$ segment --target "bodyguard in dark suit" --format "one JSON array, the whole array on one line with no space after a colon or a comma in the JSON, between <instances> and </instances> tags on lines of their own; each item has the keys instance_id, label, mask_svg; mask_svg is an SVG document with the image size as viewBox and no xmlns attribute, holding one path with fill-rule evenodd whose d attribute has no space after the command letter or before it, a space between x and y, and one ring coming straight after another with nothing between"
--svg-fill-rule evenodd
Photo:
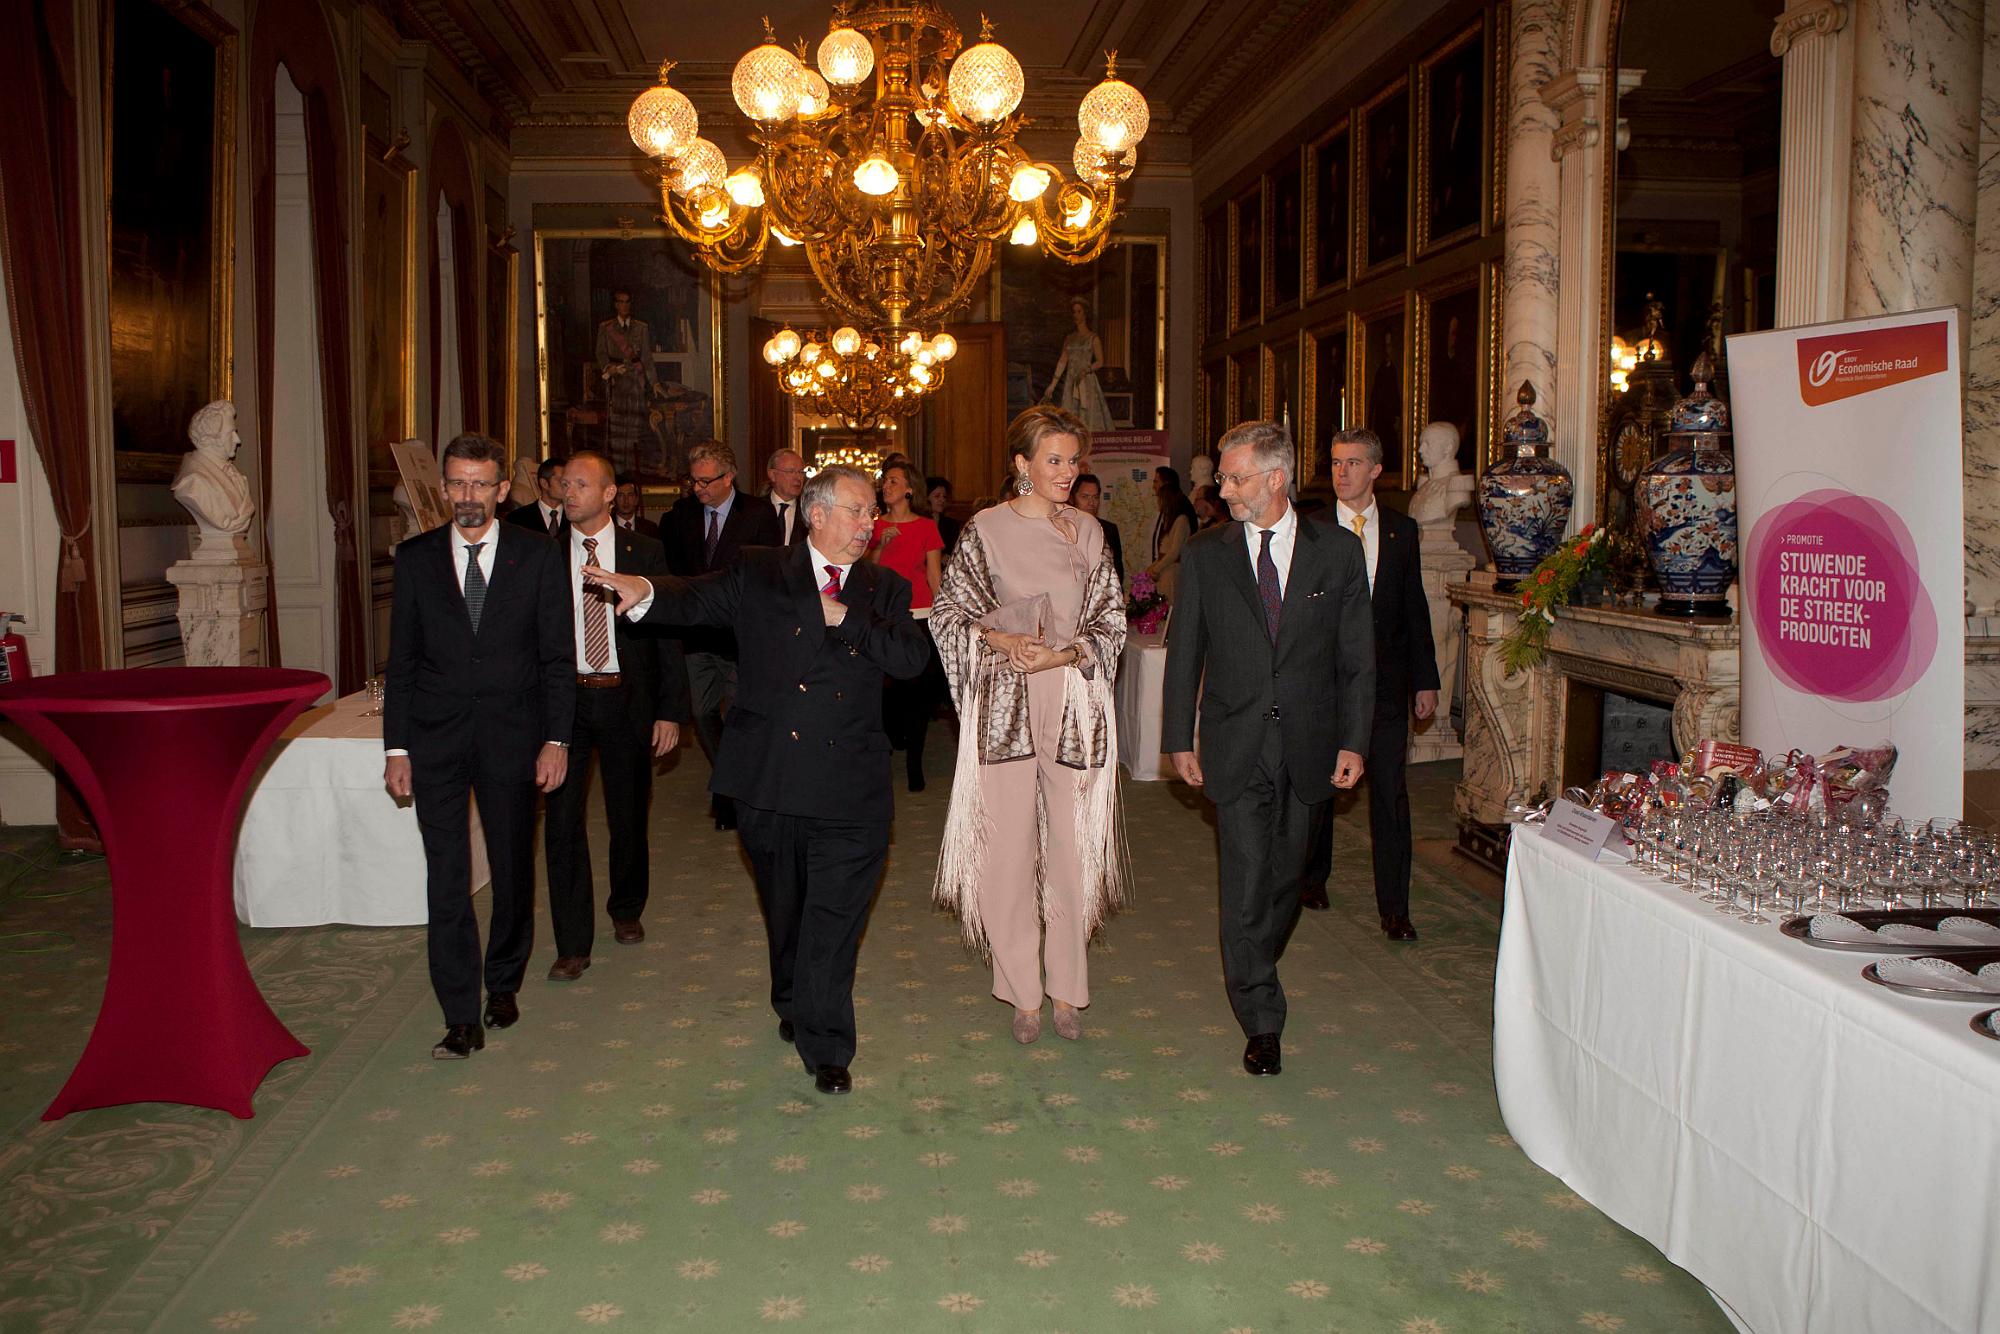
<instances>
[{"instance_id":1,"label":"bodyguard in dark suit","mask_svg":"<svg viewBox=\"0 0 2000 1334\"><path fill-rule=\"evenodd\" d=\"M587 799L591 756L598 757L609 837L610 884L605 906L619 944L644 941L642 915L649 895L647 808L653 780L652 761L675 748L689 709L679 641L617 618L603 590L584 586L584 565L640 575L666 574L664 552L659 542L619 528L610 520L617 489L609 459L590 451L571 456L564 469L565 521L554 537L564 559L575 616L577 701L566 782L548 796L544 838L551 914L558 956L548 972L549 980L575 981L590 965L595 923L593 881L587 830Z\"/></svg>"},{"instance_id":2,"label":"bodyguard in dark suit","mask_svg":"<svg viewBox=\"0 0 2000 1334\"><path fill-rule=\"evenodd\" d=\"M1183 550L1168 643L1162 743L1184 781L1205 788L1217 807L1220 854L1219 920L1223 969L1232 1007L1247 1038L1243 1064L1254 1076L1279 1074L1286 1003L1275 965L1299 913L1298 892L1319 810L1359 780L1370 733L1375 687L1374 651L1363 551L1353 535L1301 518L1288 502L1294 455L1288 430L1272 422L1238 424L1223 436L1217 479L1234 520L1192 537ZM1201 754L1193 753L1198 696Z\"/></svg>"},{"instance_id":3,"label":"bodyguard in dark suit","mask_svg":"<svg viewBox=\"0 0 2000 1334\"><path fill-rule=\"evenodd\" d=\"M643 499L636 481L629 476L620 476L618 480L617 495L613 516L618 528L660 541L660 529L658 524L644 515Z\"/></svg>"},{"instance_id":4,"label":"bodyguard in dark suit","mask_svg":"<svg viewBox=\"0 0 2000 1334\"><path fill-rule=\"evenodd\" d=\"M1391 940L1414 941L1418 937L1409 915L1412 850L1412 827L1406 775L1410 715L1427 720L1436 710L1440 684L1427 600L1422 587L1418 526L1404 514L1378 505L1372 487L1382 471L1382 445L1373 431L1357 428L1332 435L1332 468L1338 524L1361 538L1369 572L1376 653L1376 695L1371 736L1366 758L1375 895L1381 927ZM1331 809L1324 813L1302 890L1303 906L1317 910L1328 907L1326 885L1331 869Z\"/></svg>"},{"instance_id":5,"label":"bodyguard in dark suit","mask_svg":"<svg viewBox=\"0 0 2000 1334\"><path fill-rule=\"evenodd\" d=\"M1079 474L1072 488L1071 498L1076 507L1098 519L1106 548L1112 559L1115 572L1122 588L1125 575L1122 552L1122 540L1116 524L1101 517L1102 483L1096 475L1087 472Z\"/></svg>"},{"instance_id":6,"label":"bodyguard in dark suit","mask_svg":"<svg viewBox=\"0 0 2000 1334\"><path fill-rule=\"evenodd\" d=\"M404 541L396 549L391 631L384 700L385 784L393 796L414 798L426 854L429 968L448 1030L431 1054L438 1059L461 1059L483 1046L480 946L471 893L468 797L478 801L491 874L489 938L484 961L485 1025L504 1028L518 1019L517 995L532 945L534 798L563 784L576 695L571 604L559 547L545 538L494 520L495 507L506 495L504 447L482 435L461 435L443 453L443 488L453 522Z\"/></svg>"},{"instance_id":7,"label":"bodyguard in dark suit","mask_svg":"<svg viewBox=\"0 0 2000 1334\"><path fill-rule=\"evenodd\" d=\"M505 514L506 521L545 535L552 533L562 520L562 497L563 463L551 458L542 460L537 469L537 487L539 496Z\"/></svg>"},{"instance_id":8,"label":"bodyguard in dark suit","mask_svg":"<svg viewBox=\"0 0 2000 1334\"><path fill-rule=\"evenodd\" d=\"M692 580L591 574L591 580L616 590L619 609L646 623L733 626L743 651L739 694L726 722L711 789L737 803L742 841L754 870L769 941L773 1002L781 1038L793 1043L822 1093L846 1093L856 1041L852 991L858 946L887 856L892 809L890 747L880 710L884 676L916 678L930 658L929 638L909 613L911 586L899 574L862 559L874 526L874 487L857 469L823 468L807 485L802 498L810 527L808 542L782 549L752 549L726 569Z\"/></svg>"},{"instance_id":9,"label":"bodyguard in dark suit","mask_svg":"<svg viewBox=\"0 0 2000 1334\"><path fill-rule=\"evenodd\" d=\"M677 501L665 517L662 531L669 571L677 577L691 578L733 567L746 547L780 545L781 537L775 512L767 502L736 490L737 465L732 451L719 441L705 441L689 447L688 462L692 494ZM735 695L737 679L737 640L731 628L693 627L679 631L685 655L696 733L712 766L717 762L724 715ZM727 798L718 796L713 811L718 829L735 827Z\"/></svg>"}]
</instances>

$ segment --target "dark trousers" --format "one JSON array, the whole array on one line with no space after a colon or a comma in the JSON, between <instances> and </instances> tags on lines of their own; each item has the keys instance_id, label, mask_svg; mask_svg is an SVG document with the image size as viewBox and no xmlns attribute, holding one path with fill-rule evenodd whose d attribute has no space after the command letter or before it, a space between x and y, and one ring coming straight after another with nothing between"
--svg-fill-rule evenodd
<instances>
[{"instance_id":1,"label":"dark trousers","mask_svg":"<svg viewBox=\"0 0 2000 1334\"><path fill-rule=\"evenodd\" d=\"M1276 966L1300 913L1299 890L1318 817L1330 806L1330 799L1310 805L1301 799L1287 774L1279 722L1267 719L1259 755L1245 790L1236 800L1216 805L1219 841L1219 928L1224 977L1230 1004L1246 1036L1282 1033L1288 1008Z\"/></svg>"},{"instance_id":2,"label":"dark trousers","mask_svg":"<svg viewBox=\"0 0 2000 1334\"><path fill-rule=\"evenodd\" d=\"M1375 895L1379 916L1408 916L1409 892L1412 874L1412 825L1406 774L1409 728L1406 714L1400 711L1390 717L1379 710L1373 724L1369 753L1364 757L1369 809ZM1326 885L1330 878L1332 859L1332 803L1325 804L1316 824L1310 861L1300 887Z\"/></svg>"},{"instance_id":3,"label":"dark trousers","mask_svg":"<svg viewBox=\"0 0 2000 1334\"><path fill-rule=\"evenodd\" d=\"M923 780L923 754L929 723L938 699L946 686L936 649L933 643L924 672L912 680L886 679L884 685L884 726L894 748L905 750L907 777L913 783Z\"/></svg>"},{"instance_id":4,"label":"dark trousers","mask_svg":"<svg viewBox=\"0 0 2000 1334\"><path fill-rule=\"evenodd\" d=\"M890 830L889 821L856 822L793 816L738 803L739 834L753 867L769 943L772 1009L795 1025L795 1046L809 1071L821 1065L850 1066L857 1047L852 993L859 945L886 862Z\"/></svg>"},{"instance_id":5,"label":"dark trousers","mask_svg":"<svg viewBox=\"0 0 2000 1334\"><path fill-rule=\"evenodd\" d=\"M428 957L431 980L448 1026L480 1022L481 946L472 897L468 797L477 799L491 874L489 926L483 973L487 993L518 992L533 945L533 837L536 791L532 778L537 747L503 755L499 746L475 743L471 753L451 760L413 757L413 793L427 861Z\"/></svg>"},{"instance_id":6,"label":"dark trousers","mask_svg":"<svg viewBox=\"0 0 2000 1334\"><path fill-rule=\"evenodd\" d=\"M612 921L639 920L648 900L647 808L652 786L651 719L643 716L630 685L579 689L566 781L548 796L544 832L550 910L558 956L589 956L593 948L595 919L593 876L587 829L590 760L596 755L602 783L609 836L610 887L605 906Z\"/></svg>"},{"instance_id":7,"label":"dark trousers","mask_svg":"<svg viewBox=\"0 0 2000 1334\"><path fill-rule=\"evenodd\" d=\"M701 746L713 767L718 756L724 716L733 699L737 681L737 664L733 658L710 652L691 651L685 654L695 730Z\"/></svg>"}]
</instances>

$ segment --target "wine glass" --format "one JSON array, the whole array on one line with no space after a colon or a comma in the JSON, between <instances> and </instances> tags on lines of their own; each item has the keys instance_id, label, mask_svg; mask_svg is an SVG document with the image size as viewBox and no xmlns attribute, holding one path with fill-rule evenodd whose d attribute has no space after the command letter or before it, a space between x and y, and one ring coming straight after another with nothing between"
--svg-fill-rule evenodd
<instances>
[{"instance_id":1,"label":"wine glass","mask_svg":"<svg viewBox=\"0 0 2000 1334\"><path fill-rule=\"evenodd\" d=\"M363 683L371 706L360 715L367 717L381 715L386 683L379 677L370 677Z\"/></svg>"}]
</instances>

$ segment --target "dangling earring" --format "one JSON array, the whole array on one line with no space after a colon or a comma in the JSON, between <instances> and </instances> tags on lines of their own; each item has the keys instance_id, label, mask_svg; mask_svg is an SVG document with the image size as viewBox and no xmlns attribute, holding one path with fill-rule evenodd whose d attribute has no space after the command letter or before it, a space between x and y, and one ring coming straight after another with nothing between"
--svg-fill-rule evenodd
<instances>
[{"instance_id":1,"label":"dangling earring","mask_svg":"<svg viewBox=\"0 0 2000 1334\"><path fill-rule=\"evenodd\" d=\"M1019 495L1025 496L1033 492L1033 484L1027 475L1023 474L1018 477L1016 488Z\"/></svg>"}]
</instances>

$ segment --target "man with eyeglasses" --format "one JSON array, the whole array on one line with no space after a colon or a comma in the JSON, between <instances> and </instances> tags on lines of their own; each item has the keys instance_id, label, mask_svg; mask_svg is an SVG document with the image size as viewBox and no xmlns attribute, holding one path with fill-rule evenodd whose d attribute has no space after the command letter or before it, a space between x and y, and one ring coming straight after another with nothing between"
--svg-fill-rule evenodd
<instances>
[{"instance_id":1,"label":"man with eyeglasses","mask_svg":"<svg viewBox=\"0 0 2000 1334\"><path fill-rule=\"evenodd\" d=\"M711 440L694 443L688 451L689 493L674 504L661 526L670 573L689 579L733 568L746 547L783 545L774 508L736 490L737 466L733 451L724 443ZM737 684L737 643L733 632L725 626L681 630L697 737L713 768L718 756L725 712L730 708ZM711 811L717 830L735 829L734 811L726 795L715 796Z\"/></svg>"},{"instance_id":2,"label":"man with eyeglasses","mask_svg":"<svg viewBox=\"0 0 2000 1334\"><path fill-rule=\"evenodd\" d=\"M891 754L881 712L885 676L914 680L931 659L928 635L910 613L911 585L900 573L864 559L876 518L873 482L858 470L836 465L820 470L802 491L808 539L789 548L750 550L728 567L691 580L584 569L586 580L616 593L618 613L650 624L730 627L743 644L740 693L725 726L710 789L735 803L743 846L752 864L769 943L772 1000L781 1039L793 1044L821 1093L846 1094L857 1041L852 993L859 944L886 861L892 815Z\"/></svg>"},{"instance_id":3,"label":"man with eyeglasses","mask_svg":"<svg viewBox=\"0 0 2000 1334\"><path fill-rule=\"evenodd\" d=\"M806 482L805 464L801 455L789 448L778 450L768 458L766 468L769 478L768 499L779 523L781 534L781 545L789 546L805 540L808 526L800 508L799 500Z\"/></svg>"},{"instance_id":4,"label":"man with eyeglasses","mask_svg":"<svg viewBox=\"0 0 2000 1334\"><path fill-rule=\"evenodd\" d=\"M463 1059L484 1046L484 1027L506 1028L519 1019L517 996L532 947L535 798L564 784L576 697L575 638L563 550L545 537L493 519L506 494L504 446L484 436L469 433L453 440L442 455L443 491L453 520L398 544L383 709L386 788L396 799L414 799L426 855L430 976L448 1027L432 1051L434 1059ZM490 914L482 977L487 1000L482 1022L480 933L472 905L468 800L478 803L491 875Z\"/></svg>"},{"instance_id":5,"label":"man with eyeglasses","mask_svg":"<svg viewBox=\"0 0 2000 1334\"><path fill-rule=\"evenodd\" d=\"M1162 744L1183 781L1204 789L1216 805L1219 846L1219 911L1222 963L1230 1003L1247 1040L1242 1063L1252 1076L1277 1076L1287 1007L1276 965L1300 912L1299 892L1318 816L1338 790L1352 789L1361 777L1373 717L1376 671L1364 552L1354 534L1301 518L1289 498L1296 455L1288 429L1272 422L1245 422L1223 434L1217 481L1233 520L1199 533L1184 547L1168 640ZM1198 700L1201 749L1194 751Z\"/></svg>"}]
</instances>

